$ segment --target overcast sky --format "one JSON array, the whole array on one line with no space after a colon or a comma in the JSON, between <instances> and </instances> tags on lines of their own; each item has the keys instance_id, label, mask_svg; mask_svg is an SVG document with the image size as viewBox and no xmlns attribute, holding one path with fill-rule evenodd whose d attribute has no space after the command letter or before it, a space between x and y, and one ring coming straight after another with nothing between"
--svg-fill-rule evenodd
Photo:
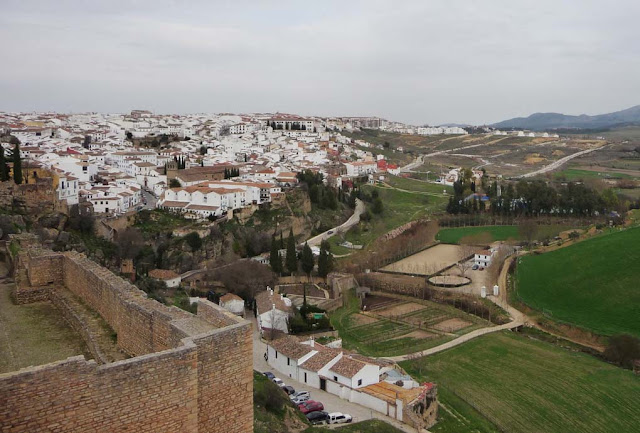
<instances>
[{"instance_id":1,"label":"overcast sky","mask_svg":"<svg viewBox=\"0 0 640 433\"><path fill-rule=\"evenodd\" d=\"M539 0L307 1L183 1L147 0L132 1L0 0L0 38L3 56L0 65L0 111L121 112L144 108L160 113L233 112L284 112L311 115L374 115L415 124L466 123L483 124L544 110L571 114L598 114L640 105L640 0Z\"/></svg>"}]
</instances>

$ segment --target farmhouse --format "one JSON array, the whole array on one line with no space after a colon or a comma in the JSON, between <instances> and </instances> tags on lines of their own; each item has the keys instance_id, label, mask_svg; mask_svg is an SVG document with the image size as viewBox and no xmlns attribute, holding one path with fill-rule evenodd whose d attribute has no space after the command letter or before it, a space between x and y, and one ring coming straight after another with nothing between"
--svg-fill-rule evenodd
<instances>
[{"instance_id":1,"label":"farmhouse","mask_svg":"<svg viewBox=\"0 0 640 433\"><path fill-rule=\"evenodd\" d=\"M487 267L490 265L493 253L491 250L485 250L487 249L476 252L474 256L474 264L480 267Z\"/></svg>"}]
</instances>

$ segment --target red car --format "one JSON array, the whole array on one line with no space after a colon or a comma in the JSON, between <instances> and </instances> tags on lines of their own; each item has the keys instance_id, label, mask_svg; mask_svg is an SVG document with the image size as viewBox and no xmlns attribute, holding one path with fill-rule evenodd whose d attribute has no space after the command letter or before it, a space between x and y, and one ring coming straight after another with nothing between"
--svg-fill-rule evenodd
<instances>
[{"instance_id":1,"label":"red car","mask_svg":"<svg viewBox=\"0 0 640 433\"><path fill-rule=\"evenodd\" d=\"M308 413L316 411L322 411L324 408L323 403L312 400L308 400L298 406L302 413L306 415Z\"/></svg>"}]
</instances>

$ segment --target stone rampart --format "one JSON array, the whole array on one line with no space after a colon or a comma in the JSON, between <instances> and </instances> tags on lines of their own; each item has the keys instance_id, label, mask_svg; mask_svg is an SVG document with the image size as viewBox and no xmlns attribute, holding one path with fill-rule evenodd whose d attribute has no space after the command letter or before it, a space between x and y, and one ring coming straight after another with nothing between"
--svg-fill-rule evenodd
<instances>
[{"instance_id":1,"label":"stone rampart","mask_svg":"<svg viewBox=\"0 0 640 433\"><path fill-rule=\"evenodd\" d=\"M134 358L101 365L75 357L59 362L0 375L0 432L112 432L116 431L210 433L249 433L253 427L253 411L252 336L250 323L205 300L200 301L197 315L147 299L145 293L76 252L56 253L29 248L19 253L15 273L27 276L28 287L17 286L16 295L31 290L50 290L49 297L55 297L59 287L64 286L103 318L116 331L118 347ZM76 326L82 327L81 321L77 321Z\"/></svg>"}]
</instances>

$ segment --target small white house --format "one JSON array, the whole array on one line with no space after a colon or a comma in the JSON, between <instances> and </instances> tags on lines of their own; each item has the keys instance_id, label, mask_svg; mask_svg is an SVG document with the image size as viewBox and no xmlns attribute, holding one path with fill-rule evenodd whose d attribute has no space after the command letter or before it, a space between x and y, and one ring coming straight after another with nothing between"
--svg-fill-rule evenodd
<instances>
[{"instance_id":1,"label":"small white house","mask_svg":"<svg viewBox=\"0 0 640 433\"><path fill-rule=\"evenodd\" d=\"M220 297L219 304L221 307L232 313L240 316L244 316L244 300L238 296L232 293L228 293Z\"/></svg>"},{"instance_id":2,"label":"small white house","mask_svg":"<svg viewBox=\"0 0 640 433\"><path fill-rule=\"evenodd\" d=\"M161 269L156 269L149 271L148 276L155 279L159 280L164 281L169 288L176 287L180 286L181 280L181 276L175 272L171 270Z\"/></svg>"},{"instance_id":3,"label":"small white house","mask_svg":"<svg viewBox=\"0 0 640 433\"><path fill-rule=\"evenodd\" d=\"M272 331L280 331L284 333L288 333L288 324L291 311L291 300L282 296L281 294L275 294L273 290L267 287L267 289L255 296L258 326L262 333Z\"/></svg>"},{"instance_id":4,"label":"small white house","mask_svg":"<svg viewBox=\"0 0 640 433\"><path fill-rule=\"evenodd\" d=\"M482 250L477 252L476 252L474 256L474 264L480 267L487 267L490 265L493 252L489 250Z\"/></svg>"}]
</instances>

